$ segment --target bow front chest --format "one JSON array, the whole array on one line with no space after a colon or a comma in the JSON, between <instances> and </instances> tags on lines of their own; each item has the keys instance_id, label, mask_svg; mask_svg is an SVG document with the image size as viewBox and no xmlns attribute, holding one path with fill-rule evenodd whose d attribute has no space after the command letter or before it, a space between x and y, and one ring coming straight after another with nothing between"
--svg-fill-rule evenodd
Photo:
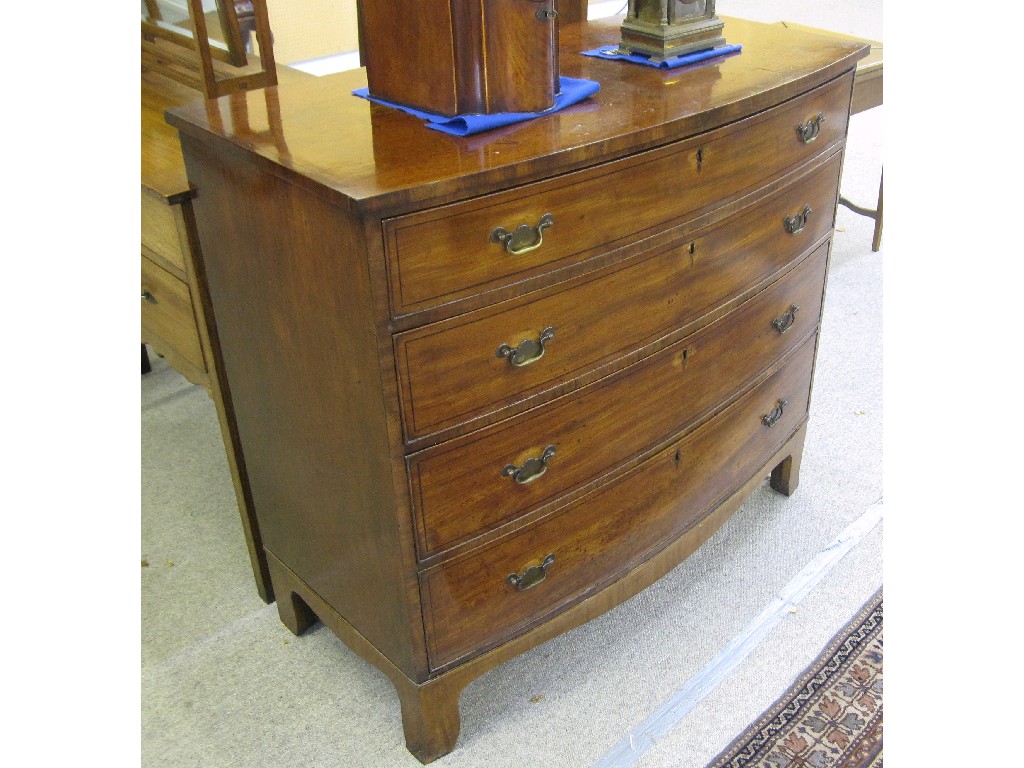
<instances>
[{"instance_id":1,"label":"bow front chest","mask_svg":"<svg viewBox=\"0 0 1024 768\"><path fill-rule=\"evenodd\" d=\"M459 691L486 670L607 610L660 578L705 541L767 476L775 490L790 495L797 483L856 61L867 51L856 43L727 18L725 33L743 52L676 72L580 56L579 52L618 40L614 19L562 27L561 74L599 81L601 90L582 104L529 122L462 139L426 129L418 119L350 95L366 81L359 70L173 110L168 118L180 131L201 247L199 278L210 298L212 334L223 363L222 395L233 412L281 618L297 634L319 618L357 653L385 672L399 691L407 746L424 763L453 750L459 733Z\"/></svg>"}]
</instances>

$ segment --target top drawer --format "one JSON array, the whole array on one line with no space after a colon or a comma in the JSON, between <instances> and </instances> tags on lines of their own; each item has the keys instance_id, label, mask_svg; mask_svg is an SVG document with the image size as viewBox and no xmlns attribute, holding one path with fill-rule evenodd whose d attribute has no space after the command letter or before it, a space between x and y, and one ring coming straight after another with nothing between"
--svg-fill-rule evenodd
<instances>
[{"instance_id":1,"label":"top drawer","mask_svg":"<svg viewBox=\"0 0 1024 768\"><path fill-rule=\"evenodd\" d=\"M845 136L852 78L847 75L768 111L710 133L589 169L515 189L383 221L393 315L402 315L482 293L628 245L676 219L713 209L775 178L786 169L811 159Z\"/></svg>"},{"instance_id":2,"label":"top drawer","mask_svg":"<svg viewBox=\"0 0 1024 768\"><path fill-rule=\"evenodd\" d=\"M171 265L186 271L186 263L179 234L177 217L181 215L180 207L170 205L162 199L150 195L143 191L141 198L141 245L167 260Z\"/></svg>"}]
</instances>

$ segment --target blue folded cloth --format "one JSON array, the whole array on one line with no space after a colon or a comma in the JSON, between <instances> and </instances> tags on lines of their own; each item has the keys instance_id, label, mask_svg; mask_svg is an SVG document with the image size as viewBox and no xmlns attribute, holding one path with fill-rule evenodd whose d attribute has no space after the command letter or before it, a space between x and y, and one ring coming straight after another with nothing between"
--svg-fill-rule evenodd
<instances>
[{"instance_id":1,"label":"blue folded cloth","mask_svg":"<svg viewBox=\"0 0 1024 768\"><path fill-rule=\"evenodd\" d=\"M583 55L606 59L622 60L663 69L672 69L736 52L742 49L742 45L727 45L701 51L697 51L661 61L653 61L647 56L639 54L625 54L617 53L619 47L613 45L582 52Z\"/></svg>"},{"instance_id":2,"label":"blue folded cloth","mask_svg":"<svg viewBox=\"0 0 1024 768\"><path fill-rule=\"evenodd\" d=\"M456 136L465 136L532 119L555 112L579 102L597 92L601 86L596 81L565 77L560 77L560 91L553 106L546 110L538 112L520 113L469 114L450 117L413 108L370 96L366 87L352 91L354 95L388 106L398 109L427 121L427 127Z\"/></svg>"}]
</instances>

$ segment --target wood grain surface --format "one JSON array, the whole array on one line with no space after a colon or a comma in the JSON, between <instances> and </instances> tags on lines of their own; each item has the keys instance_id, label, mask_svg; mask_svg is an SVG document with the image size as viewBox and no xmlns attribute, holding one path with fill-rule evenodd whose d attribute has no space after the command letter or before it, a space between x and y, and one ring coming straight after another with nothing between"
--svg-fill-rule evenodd
<instances>
[{"instance_id":1,"label":"wood grain surface","mask_svg":"<svg viewBox=\"0 0 1024 768\"><path fill-rule=\"evenodd\" d=\"M419 118L352 96L352 90L366 85L364 70L348 71L277 89L280 97L280 125L287 145L283 149L254 142L250 130L213 125L201 104L172 110L170 121L202 142L229 143L254 153L255 161L299 184L314 188L342 207L393 214L460 199L487 189L510 187L634 153L673 140L681 139L751 115L808 91L853 68L858 58L868 52L865 44L737 19L725 19L728 39L744 47L741 53L676 72L582 56L579 52L618 41L618 18L561 27L560 74L599 81L601 88L593 97L564 111L474 137L455 137L425 129ZM255 116L267 114L264 100L252 93L224 97L235 109L252 111Z\"/></svg>"}]
</instances>

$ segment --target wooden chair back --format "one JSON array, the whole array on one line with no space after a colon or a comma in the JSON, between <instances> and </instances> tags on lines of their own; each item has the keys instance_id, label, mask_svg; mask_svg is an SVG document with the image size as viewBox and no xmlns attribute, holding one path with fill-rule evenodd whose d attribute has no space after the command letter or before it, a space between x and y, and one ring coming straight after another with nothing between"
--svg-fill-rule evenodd
<instances>
[{"instance_id":1,"label":"wooden chair back","mask_svg":"<svg viewBox=\"0 0 1024 768\"><path fill-rule=\"evenodd\" d=\"M201 0L186 0L189 13L189 26L171 24L164 20L156 0L146 0L148 15L142 19L142 65L202 92L208 100L239 91L266 87L278 83L266 0L217 0L217 12L204 13ZM245 27L253 29L259 48L258 58L247 53L249 34L243 35L239 17L240 10L245 18Z\"/></svg>"}]
</instances>

